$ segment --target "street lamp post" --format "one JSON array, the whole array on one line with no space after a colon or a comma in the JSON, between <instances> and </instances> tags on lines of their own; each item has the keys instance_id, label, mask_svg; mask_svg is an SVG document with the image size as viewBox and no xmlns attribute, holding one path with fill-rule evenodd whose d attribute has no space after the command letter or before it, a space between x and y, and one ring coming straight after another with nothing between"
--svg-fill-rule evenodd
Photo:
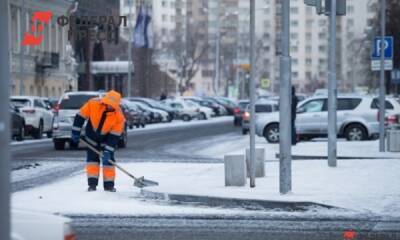
<instances>
[{"instance_id":1,"label":"street lamp post","mask_svg":"<svg viewBox=\"0 0 400 240\"><path fill-rule=\"evenodd\" d=\"M216 30L217 28L216 35L216 54L215 65L214 84L214 94L217 95L218 95L219 90L220 72L219 74L220 66L220 23L220 19L219 15L220 11L220 1L218 0L217 3L217 9Z\"/></svg>"},{"instance_id":2,"label":"street lamp post","mask_svg":"<svg viewBox=\"0 0 400 240\"><path fill-rule=\"evenodd\" d=\"M337 165L337 113L336 115L337 97L336 60L336 8L337 10L336 0L331 1L330 22L329 61L329 68L328 75L329 73L328 94L328 165L331 167L336 167Z\"/></svg>"},{"instance_id":3,"label":"street lamp post","mask_svg":"<svg viewBox=\"0 0 400 240\"><path fill-rule=\"evenodd\" d=\"M291 160L292 162L291 155L291 109L291 68L290 45L290 0L282 0L282 23L283 27L282 32L282 53L280 61L280 75L281 79L280 96L280 112L279 116L280 120L279 128L280 150L279 158L280 158L280 194L286 194L290 192L292 188L291 171L292 173Z\"/></svg>"},{"instance_id":4,"label":"street lamp post","mask_svg":"<svg viewBox=\"0 0 400 240\"><path fill-rule=\"evenodd\" d=\"M127 93L127 97L131 97L132 93L132 69L132 39L133 35L132 22L132 1L134 0L128 0L129 8L129 18L128 25L129 31L128 54L128 74Z\"/></svg>"},{"instance_id":5,"label":"street lamp post","mask_svg":"<svg viewBox=\"0 0 400 240\"><path fill-rule=\"evenodd\" d=\"M385 63L385 58L384 53L385 49L384 44L384 39L386 32L385 26L386 18L386 0L381 0L381 45L380 49L381 65L380 74L379 107L379 148L380 152L385 152L385 128L384 124L385 118Z\"/></svg>"},{"instance_id":6,"label":"street lamp post","mask_svg":"<svg viewBox=\"0 0 400 240\"><path fill-rule=\"evenodd\" d=\"M2 0L0 3L0 55L1 61L0 68L0 100L0 152L2 157L0 163L0 192L1 190L0 199L0 239L9 240L10 238L10 167L9 163L10 159L10 135L9 96L10 64L9 25L9 12L8 14L9 4L8 0Z\"/></svg>"}]
</instances>

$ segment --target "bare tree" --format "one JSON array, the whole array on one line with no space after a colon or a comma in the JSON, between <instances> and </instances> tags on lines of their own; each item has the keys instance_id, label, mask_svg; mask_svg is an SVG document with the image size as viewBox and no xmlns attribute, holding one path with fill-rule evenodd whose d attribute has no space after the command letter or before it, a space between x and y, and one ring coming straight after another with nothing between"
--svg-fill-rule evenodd
<instances>
[{"instance_id":1,"label":"bare tree","mask_svg":"<svg viewBox=\"0 0 400 240\"><path fill-rule=\"evenodd\" d=\"M208 44L206 40L201 37L205 35L201 33L201 28L195 24L188 27L186 31L185 38L177 31L174 41L170 42L167 46L166 50L167 54L171 56L175 62L177 68L179 79L179 90L181 94L192 85L191 81L199 70L201 61L207 52L208 48Z\"/></svg>"}]
</instances>

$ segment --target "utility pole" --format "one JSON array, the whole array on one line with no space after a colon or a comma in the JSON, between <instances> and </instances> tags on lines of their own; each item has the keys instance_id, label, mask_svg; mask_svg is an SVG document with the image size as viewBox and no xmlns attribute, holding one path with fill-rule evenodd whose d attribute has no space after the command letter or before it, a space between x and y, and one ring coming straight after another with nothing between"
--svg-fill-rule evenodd
<instances>
[{"instance_id":1,"label":"utility pole","mask_svg":"<svg viewBox=\"0 0 400 240\"><path fill-rule=\"evenodd\" d=\"M255 174L256 170L255 161L255 118L256 118L255 113L255 104L256 98L255 94L256 90L255 77L256 70L255 57L255 0L250 0L250 68L251 66L250 73L250 113L250 187L253 188L255 187Z\"/></svg>"},{"instance_id":2,"label":"utility pole","mask_svg":"<svg viewBox=\"0 0 400 240\"><path fill-rule=\"evenodd\" d=\"M133 35L132 22L132 1L134 0L128 0L129 14L129 18L128 25L129 31L128 54L128 74L127 93L127 97L131 97L132 93L132 50L132 39Z\"/></svg>"},{"instance_id":3,"label":"utility pole","mask_svg":"<svg viewBox=\"0 0 400 240\"><path fill-rule=\"evenodd\" d=\"M381 65L380 74L379 107L379 148L380 152L385 152L385 128L384 124L385 118L385 55L385 40L384 42L386 31L385 27L386 19L386 0L381 0L381 26L380 57Z\"/></svg>"},{"instance_id":4,"label":"utility pole","mask_svg":"<svg viewBox=\"0 0 400 240\"><path fill-rule=\"evenodd\" d=\"M220 72L219 73L220 67L220 23L220 0L217 0L217 8L216 15L217 13L216 20L216 53L214 81L214 93L217 97L219 90Z\"/></svg>"},{"instance_id":5,"label":"utility pole","mask_svg":"<svg viewBox=\"0 0 400 240\"><path fill-rule=\"evenodd\" d=\"M280 122L279 126L280 152L279 156L280 158L280 194L286 194L290 192L292 188L291 169L291 163L292 159L291 154L291 131L292 133L291 124L291 68L290 45L290 0L282 0L282 54L280 60L280 76L281 80L280 89Z\"/></svg>"},{"instance_id":6,"label":"utility pole","mask_svg":"<svg viewBox=\"0 0 400 240\"><path fill-rule=\"evenodd\" d=\"M0 239L9 240L10 238L10 163L10 135L9 98L9 93L10 85L9 87L10 73L10 48L9 39L10 35L9 24L9 4L8 0L0 1L0 56L1 60L0 69L0 144L0 152L2 157L0 163Z\"/></svg>"},{"instance_id":7,"label":"utility pole","mask_svg":"<svg viewBox=\"0 0 400 240\"><path fill-rule=\"evenodd\" d=\"M336 126L337 118L336 110L337 108L337 90L336 67L336 15L337 9L336 0L329 1L331 5L329 14L330 24L329 59L329 69L328 74L329 78L328 89L328 165L331 167L337 167L337 124Z\"/></svg>"},{"instance_id":8,"label":"utility pole","mask_svg":"<svg viewBox=\"0 0 400 240\"><path fill-rule=\"evenodd\" d=\"M20 82L19 95L23 95L25 94L24 79L24 58L25 46L21 44L19 45L20 51L19 61L20 63ZM26 17L25 0L23 0L21 4L21 11L20 24L21 28L20 31L21 39L23 38L25 30L26 30Z\"/></svg>"}]
</instances>

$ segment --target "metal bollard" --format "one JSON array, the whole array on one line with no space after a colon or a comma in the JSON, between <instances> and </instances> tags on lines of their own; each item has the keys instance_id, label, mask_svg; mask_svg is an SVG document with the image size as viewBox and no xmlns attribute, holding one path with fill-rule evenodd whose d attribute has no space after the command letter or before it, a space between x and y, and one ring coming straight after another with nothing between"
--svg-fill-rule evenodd
<instances>
[{"instance_id":1,"label":"metal bollard","mask_svg":"<svg viewBox=\"0 0 400 240\"><path fill-rule=\"evenodd\" d=\"M246 184L246 165L244 155L225 155L224 158L225 180L225 186L245 186Z\"/></svg>"}]
</instances>

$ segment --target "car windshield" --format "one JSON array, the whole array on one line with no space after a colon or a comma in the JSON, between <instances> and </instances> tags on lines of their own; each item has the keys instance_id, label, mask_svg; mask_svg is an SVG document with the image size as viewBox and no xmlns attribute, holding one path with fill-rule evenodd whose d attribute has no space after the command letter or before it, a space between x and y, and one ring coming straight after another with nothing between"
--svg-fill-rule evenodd
<instances>
[{"instance_id":1,"label":"car windshield","mask_svg":"<svg viewBox=\"0 0 400 240\"><path fill-rule=\"evenodd\" d=\"M22 107L27 107L31 106L31 102L27 99L12 99L11 102L12 106L19 108Z\"/></svg>"},{"instance_id":2,"label":"car windshield","mask_svg":"<svg viewBox=\"0 0 400 240\"><path fill-rule=\"evenodd\" d=\"M82 95L77 95L73 94L75 95L65 95L62 99L60 103L59 109L63 109L67 110L78 109L82 107L89 99L94 98L99 96L95 95L90 95L86 94Z\"/></svg>"}]
</instances>

